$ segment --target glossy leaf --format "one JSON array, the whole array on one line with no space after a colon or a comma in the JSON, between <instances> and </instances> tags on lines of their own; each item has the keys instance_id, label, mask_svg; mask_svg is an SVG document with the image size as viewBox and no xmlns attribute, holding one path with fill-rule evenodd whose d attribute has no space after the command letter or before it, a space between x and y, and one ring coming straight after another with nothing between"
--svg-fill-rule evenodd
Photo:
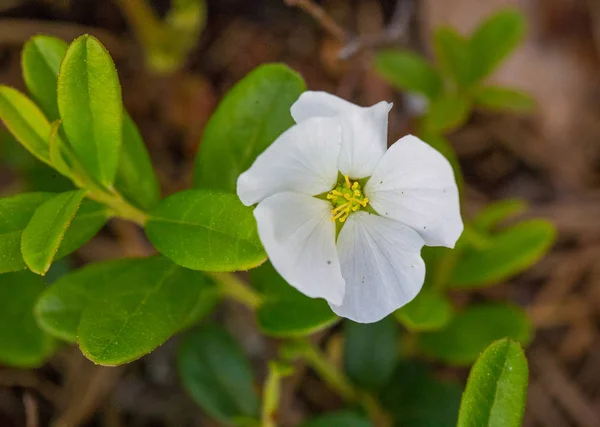
<instances>
[{"instance_id":1,"label":"glossy leaf","mask_svg":"<svg viewBox=\"0 0 600 427\"><path fill-rule=\"evenodd\" d=\"M365 417L349 411L340 411L340 412L325 414L309 420L301 425L301 427L373 427L373 424Z\"/></svg>"},{"instance_id":2,"label":"glossy leaf","mask_svg":"<svg viewBox=\"0 0 600 427\"><path fill-rule=\"evenodd\" d=\"M398 89L421 94L433 99L438 95L442 87L442 82L436 70L422 57L409 51L397 50L386 50L378 52L375 56L374 61L375 68L380 75L391 84Z\"/></svg>"},{"instance_id":3,"label":"glossy leaf","mask_svg":"<svg viewBox=\"0 0 600 427\"><path fill-rule=\"evenodd\" d=\"M69 227L75 216L86 192L84 189L58 194L38 207L21 236L21 251L25 262L32 272L43 275L48 271L55 257Z\"/></svg>"},{"instance_id":4,"label":"glossy leaf","mask_svg":"<svg viewBox=\"0 0 600 427\"><path fill-rule=\"evenodd\" d=\"M86 172L100 184L109 187L113 184L118 166L122 140L123 111L120 85L114 64L108 52L95 37L84 35L75 40L69 47L62 62L58 79L57 100L63 128L74 153Z\"/></svg>"},{"instance_id":5,"label":"glossy leaf","mask_svg":"<svg viewBox=\"0 0 600 427\"><path fill-rule=\"evenodd\" d=\"M497 283L507 279L523 271L535 263L548 252L556 238L556 231L554 225L548 221L539 219L524 221L491 237L486 245L481 248L470 248L466 250L453 271L450 287L457 289L475 288Z\"/></svg>"},{"instance_id":6,"label":"glossy leaf","mask_svg":"<svg viewBox=\"0 0 600 427\"><path fill-rule=\"evenodd\" d=\"M498 111L508 111L518 113L524 113L531 112L535 106L535 102L533 98L526 93L519 90L502 87L487 86L478 90L475 97L475 103L479 106L489 110Z\"/></svg>"},{"instance_id":7,"label":"glossy leaf","mask_svg":"<svg viewBox=\"0 0 600 427\"><path fill-rule=\"evenodd\" d=\"M524 36L526 31L526 19L523 13L515 9L507 9L496 13L488 18L479 26L473 34L470 43L470 47L472 58L472 77L475 82L487 76L494 71L502 60L520 43Z\"/></svg>"},{"instance_id":8,"label":"glossy leaf","mask_svg":"<svg viewBox=\"0 0 600 427\"><path fill-rule=\"evenodd\" d=\"M395 312L395 317L408 329L414 331L434 331L444 328L450 321L455 313L451 303L445 295L429 290L423 290L409 303Z\"/></svg>"},{"instance_id":9,"label":"glossy leaf","mask_svg":"<svg viewBox=\"0 0 600 427\"><path fill-rule=\"evenodd\" d=\"M253 283L262 295L262 302L256 312L258 324L261 330L268 335L279 337L292 337L309 335L329 326L338 320L337 316L332 311L326 301L319 299L313 299L305 296L290 285L276 272L271 264L267 262L258 268L251 271L250 276Z\"/></svg>"},{"instance_id":10,"label":"glossy leaf","mask_svg":"<svg viewBox=\"0 0 600 427\"><path fill-rule=\"evenodd\" d=\"M472 81L471 63L472 61L469 42L453 28L443 27L435 30L433 37L433 45L439 65L446 74L460 87L467 87Z\"/></svg>"},{"instance_id":11,"label":"glossy leaf","mask_svg":"<svg viewBox=\"0 0 600 427\"><path fill-rule=\"evenodd\" d=\"M197 404L212 417L224 423L234 424L237 419L250 417L257 418L259 414L259 402L254 387L254 379L249 361L236 341L223 329L215 325L205 325L186 339L181 345L178 355L178 368L181 379L188 392Z\"/></svg>"},{"instance_id":12,"label":"glossy leaf","mask_svg":"<svg viewBox=\"0 0 600 427\"><path fill-rule=\"evenodd\" d=\"M456 365L468 365L474 362L480 353L493 341L507 337L524 344L530 341L532 333L532 326L525 312L518 307L505 304L488 304L472 305L455 316L445 329L434 332L422 334L419 339L419 349L430 357Z\"/></svg>"},{"instance_id":13,"label":"glossy leaf","mask_svg":"<svg viewBox=\"0 0 600 427\"><path fill-rule=\"evenodd\" d=\"M238 83L224 98L211 118L205 130L195 166L195 187L200 188L219 189L235 193L237 177L249 168L257 156L261 153L284 131L294 124L290 111L291 106L305 89L305 84L299 75L284 65L276 64L269 64L258 67Z\"/></svg>"},{"instance_id":14,"label":"glossy leaf","mask_svg":"<svg viewBox=\"0 0 600 427\"><path fill-rule=\"evenodd\" d=\"M463 124L467 121L470 111L470 104L464 99L455 95L445 95L431 103L429 110L423 119L425 131L430 134L441 134L455 129Z\"/></svg>"},{"instance_id":15,"label":"glossy leaf","mask_svg":"<svg viewBox=\"0 0 600 427\"><path fill-rule=\"evenodd\" d=\"M471 370L464 395L462 399L457 427L477 427L481 426L498 427L521 427L525 406L528 378L528 369L526 357L520 345L504 338L492 344L483 352Z\"/></svg>"},{"instance_id":16,"label":"glossy leaf","mask_svg":"<svg viewBox=\"0 0 600 427\"><path fill-rule=\"evenodd\" d=\"M53 352L55 348L55 342L53 338L38 327L33 315L33 307L38 296L44 289L46 285L41 278L29 272L21 272L0 275L0 299L5 305L0 312L0 364L24 368L31 368L40 366Z\"/></svg>"},{"instance_id":17,"label":"glossy leaf","mask_svg":"<svg viewBox=\"0 0 600 427\"><path fill-rule=\"evenodd\" d=\"M214 283L203 274L178 267L163 257L156 256L144 259L123 259L92 264L61 277L41 295L35 309L37 320L42 328L57 337L70 342L76 342L79 335L90 349L95 356L104 345L106 354L100 360L92 359L100 364L118 364L139 357L155 348L180 329L189 326L212 309L218 295L218 290ZM114 340L112 346L106 345L111 336Z\"/></svg>"},{"instance_id":18,"label":"glossy leaf","mask_svg":"<svg viewBox=\"0 0 600 427\"><path fill-rule=\"evenodd\" d=\"M29 91L32 97L37 103L45 114L48 120L53 121L60 119L57 102L57 78L60 65L68 47L67 43L60 39L54 37L43 35L36 35L27 41L22 52L22 67L24 80Z\"/></svg>"},{"instance_id":19,"label":"glossy leaf","mask_svg":"<svg viewBox=\"0 0 600 427\"><path fill-rule=\"evenodd\" d=\"M28 151L40 160L49 165L50 163L48 138L50 134L51 128L50 124L46 118L36 105L26 96L17 90L7 86L0 86L0 118L5 125L14 136Z\"/></svg>"},{"instance_id":20,"label":"glossy leaf","mask_svg":"<svg viewBox=\"0 0 600 427\"><path fill-rule=\"evenodd\" d=\"M236 195L206 190L189 190L177 193L163 200L151 214L146 225L147 235L158 251L180 265L194 270L221 271L247 270L261 264L267 258L259 239L255 220L252 214L252 209L243 205Z\"/></svg>"},{"instance_id":21,"label":"glossy leaf","mask_svg":"<svg viewBox=\"0 0 600 427\"><path fill-rule=\"evenodd\" d=\"M395 369L391 379L380 393L380 400L384 407L395 417L395 426L410 427L455 427L462 391L460 386L454 382L437 380L428 370L427 366L421 363L408 361L399 364Z\"/></svg>"},{"instance_id":22,"label":"glossy leaf","mask_svg":"<svg viewBox=\"0 0 600 427\"><path fill-rule=\"evenodd\" d=\"M487 205L483 210L476 215L472 222L472 226L483 232L491 232L494 228L505 220L519 214L524 212L528 206L523 200L517 199L503 199Z\"/></svg>"},{"instance_id":23,"label":"glossy leaf","mask_svg":"<svg viewBox=\"0 0 600 427\"><path fill-rule=\"evenodd\" d=\"M387 383L394 370L397 358L397 328L393 319L390 315L377 323L365 324L356 323L348 320L344 323L345 328L344 361L345 369L350 379L359 386L366 389L378 389Z\"/></svg>"}]
</instances>

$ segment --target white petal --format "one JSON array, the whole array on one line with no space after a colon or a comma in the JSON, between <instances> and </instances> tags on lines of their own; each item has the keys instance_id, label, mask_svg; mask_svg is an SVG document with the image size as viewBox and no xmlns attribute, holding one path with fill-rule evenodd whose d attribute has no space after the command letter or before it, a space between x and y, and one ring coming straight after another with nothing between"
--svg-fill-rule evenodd
<instances>
[{"instance_id":1,"label":"white petal","mask_svg":"<svg viewBox=\"0 0 600 427\"><path fill-rule=\"evenodd\" d=\"M237 182L237 193L243 203L249 206L279 192L289 191L312 195L317 195L331 190L336 183L338 174L337 165L341 144L341 126L339 118L312 118L292 127L285 132L259 156L248 170L240 175Z\"/></svg>"},{"instance_id":2,"label":"white petal","mask_svg":"<svg viewBox=\"0 0 600 427\"><path fill-rule=\"evenodd\" d=\"M345 283L341 273L340 264L335 243L335 223L331 221L331 206L328 202L305 195L290 193L280 193L267 198L260 202L254 211L258 226L259 235L273 266L288 283L309 297L321 297L334 304L341 304L344 294Z\"/></svg>"},{"instance_id":3,"label":"white petal","mask_svg":"<svg viewBox=\"0 0 600 427\"><path fill-rule=\"evenodd\" d=\"M339 235L337 245L344 278L346 282L346 290L343 303L339 305L330 304L333 311L339 315L361 323L370 323L378 321L397 309L411 301L421 289L425 275L425 265L420 255L420 251L424 243L422 238L413 229L398 222L365 212L360 211L350 215Z\"/></svg>"},{"instance_id":4,"label":"white petal","mask_svg":"<svg viewBox=\"0 0 600 427\"><path fill-rule=\"evenodd\" d=\"M299 123L310 118L317 117L334 117L343 114L347 114L362 108L341 98L326 92L312 91L308 91L301 94L298 100L291 106L291 114L295 121Z\"/></svg>"},{"instance_id":5,"label":"white petal","mask_svg":"<svg viewBox=\"0 0 600 427\"><path fill-rule=\"evenodd\" d=\"M376 166L386 152L388 128L388 113L393 105L383 101L373 106L366 108L361 108L350 113L341 115L342 127L342 147L338 163L339 170L344 174L356 179L368 177L372 174Z\"/></svg>"},{"instance_id":6,"label":"white petal","mask_svg":"<svg viewBox=\"0 0 600 427\"><path fill-rule=\"evenodd\" d=\"M416 137L408 135L393 144L377 166L365 188L365 195L369 198L371 207L381 215L401 222L415 229L423 238L427 245L453 247L464 229L461 217L458 190L451 165L440 153Z\"/></svg>"}]
</instances>

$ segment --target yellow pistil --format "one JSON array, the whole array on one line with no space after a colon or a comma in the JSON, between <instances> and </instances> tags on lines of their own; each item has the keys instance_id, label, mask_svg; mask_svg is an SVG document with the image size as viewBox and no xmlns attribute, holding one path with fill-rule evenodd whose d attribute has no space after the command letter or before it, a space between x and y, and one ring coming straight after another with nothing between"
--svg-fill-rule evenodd
<instances>
[{"instance_id":1,"label":"yellow pistil","mask_svg":"<svg viewBox=\"0 0 600 427\"><path fill-rule=\"evenodd\" d=\"M340 223L344 223L350 214L366 207L369 201L369 199L364 196L361 186L358 181L352 182L347 175L344 175L344 180L337 184L337 186L327 194L326 198L331 201L333 207L331 221L339 221Z\"/></svg>"}]
</instances>

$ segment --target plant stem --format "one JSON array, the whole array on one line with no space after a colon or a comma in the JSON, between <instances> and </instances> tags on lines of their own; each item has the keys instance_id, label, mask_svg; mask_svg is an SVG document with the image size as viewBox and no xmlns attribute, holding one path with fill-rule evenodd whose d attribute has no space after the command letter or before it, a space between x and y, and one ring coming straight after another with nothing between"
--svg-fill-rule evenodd
<instances>
[{"instance_id":1,"label":"plant stem","mask_svg":"<svg viewBox=\"0 0 600 427\"><path fill-rule=\"evenodd\" d=\"M242 280L232 273L212 272L206 272L206 274L212 277L218 283L223 294L230 297L252 309L256 309L261 304L262 300L261 296L256 291L250 287Z\"/></svg>"},{"instance_id":2,"label":"plant stem","mask_svg":"<svg viewBox=\"0 0 600 427\"><path fill-rule=\"evenodd\" d=\"M87 197L93 200L105 205L111 209L115 215L123 219L132 221L142 227L144 227L148 218L146 213L133 206L123 198L123 196L114 189L106 190L95 185L87 183L85 188L89 191Z\"/></svg>"},{"instance_id":3,"label":"plant stem","mask_svg":"<svg viewBox=\"0 0 600 427\"><path fill-rule=\"evenodd\" d=\"M292 374L294 370L292 366L275 361L270 361L268 364L268 374L263 387L263 395L261 421L261 427L277 427L276 419L277 411L279 406L281 386L280 383L282 378Z\"/></svg>"},{"instance_id":4,"label":"plant stem","mask_svg":"<svg viewBox=\"0 0 600 427\"><path fill-rule=\"evenodd\" d=\"M286 5L299 8L303 10L310 15L329 33L338 40L342 42L347 41L347 35L343 28L326 12L324 8L315 3L311 0L284 0Z\"/></svg>"}]
</instances>

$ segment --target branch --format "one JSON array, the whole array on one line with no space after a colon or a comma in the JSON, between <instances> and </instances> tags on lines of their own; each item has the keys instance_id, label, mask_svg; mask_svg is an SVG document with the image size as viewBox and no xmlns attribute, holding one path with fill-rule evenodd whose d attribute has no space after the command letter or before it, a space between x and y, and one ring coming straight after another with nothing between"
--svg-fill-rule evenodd
<instances>
[{"instance_id":1,"label":"branch","mask_svg":"<svg viewBox=\"0 0 600 427\"><path fill-rule=\"evenodd\" d=\"M316 4L311 0L284 0L285 4L291 7L296 7L303 10L314 18L328 33L341 42L345 42L349 39L345 30L326 12L324 8Z\"/></svg>"}]
</instances>

